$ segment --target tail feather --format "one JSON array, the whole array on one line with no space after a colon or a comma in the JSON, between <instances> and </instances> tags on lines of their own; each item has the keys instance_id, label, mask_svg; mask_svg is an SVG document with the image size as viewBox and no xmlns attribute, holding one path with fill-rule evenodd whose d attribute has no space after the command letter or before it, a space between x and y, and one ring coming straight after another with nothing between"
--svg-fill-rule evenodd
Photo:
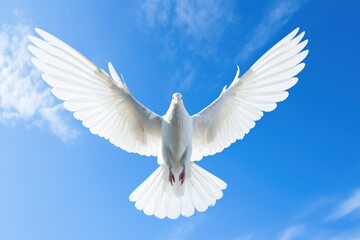
<instances>
[{"instance_id":1,"label":"tail feather","mask_svg":"<svg viewBox=\"0 0 360 240\"><path fill-rule=\"evenodd\" d=\"M169 208L167 213L167 217L171 219L175 219L179 217L181 209L180 206L179 202L179 198L177 198L175 194L172 194L170 199Z\"/></svg>"},{"instance_id":2,"label":"tail feather","mask_svg":"<svg viewBox=\"0 0 360 240\"><path fill-rule=\"evenodd\" d=\"M188 190L189 189L185 189L185 193L184 193L182 201L181 200L182 206L181 211L181 215L187 217L192 216L194 213L194 205L192 199L189 197L191 196Z\"/></svg>"},{"instance_id":3,"label":"tail feather","mask_svg":"<svg viewBox=\"0 0 360 240\"><path fill-rule=\"evenodd\" d=\"M223 196L223 191L226 187L226 183L219 178L200 167L194 163L190 163L190 167L187 169L186 178L182 187L177 180L173 187L168 180L168 168L163 164L158 167L140 186L133 191L129 197L130 201L135 202L135 207L140 210L143 210L146 215L154 215L160 219L167 217L171 219L176 219L181 215L187 217L192 216L196 210L200 212L206 211L209 206L215 205L216 201Z\"/></svg>"},{"instance_id":4,"label":"tail feather","mask_svg":"<svg viewBox=\"0 0 360 240\"><path fill-rule=\"evenodd\" d=\"M145 199L144 200L144 207L143 207L145 215L151 215L155 212L155 208L157 205L155 201L156 200L156 196L160 191L161 193L161 188L159 187L163 181L162 181L161 177L157 177L154 181L153 183L147 191L148 193Z\"/></svg>"},{"instance_id":5,"label":"tail feather","mask_svg":"<svg viewBox=\"0 0 360 240\"><path fill-rule=\"evenodd\" d=\"M157 206L156 210L154 210L154 216L155 214L158 218L162 219L166 217L166 212L167 212L165 204L166 200L167 202L166 198L168 194L166 193L167 189L166 190L167 186L165 183L165 181L162 181L162 185L161 188L159 188L158 194L156 198L157 200L154 202L158 203Z\"/></svg>"},{"instance_id":6,"label":"tail feather","mask_svg":"<svg viewBox=\"0 0 360 240\"><path fill-rule=\"evenodd\" d=\"M204 179L202 175L198 174L194 174L194 176L196 180L198 183L199 184L195 185L195 191L200 192L200 191L204 194L202 195L206 204L209 205L213 206L214 205L217 198L216 199L216 194L214 194L213 189L209 186L207 181Z\"/></svg>"},{"instance_id":7,"label":"tail feather","mask_svg":"<svg viewBox=\"0 0 360 240\"><path fill-rule=\"evenodd\" d=\"M160 167L154 171L140 186L133 191L129 197L130 201L135 201L135 199L138 199L140 195L144 194L144 192L157 175L161 172L162 169Z\"/></svg>"},{"instance_id":8,"label":"tail feather","mask_svg":"<svg viewBox=\"0 0 360 240\"><path fill-rule=\"evenodd\" d=\"M161 181L159 186L156 191L154 198L154 207L153 211L155 214L158 210L160 206L161 205L157 203L160 203L162 200L164 195L165 187L165 181Z\"/></svg>"},{"instance_id":9,"label":"tail feather","mask_svg":"<svg viewBox=\"0 0 360 240\"><path fill-rule=\"evenodd\" d=\"M226 183L214 175L208 172L196 165L195 166L194 164L193 169L197 172L202 176L202 180L207 182L207 184L204 184L204 188L205 186L209 186L208 187L207 191L211 191L213 195L216 199L220 199L221 198L223 194L221 190L226 188Z\"/></svg>"},{"instance_id":10,"label":"tail feather","mask_svg":"<svg viewBox=\"0 0 360 240\"><path fill-rule=\"evenodd\" d=\"M198 189L200 190L194 191L196 190L192 191L191 195L193 202L194 206L199 212L203 212L207 210L209 204L207 204L206 199L203 195L203 193L202 189ZM189 180L192 181L194 181L194 179Z\"/></svg>"}]
</instances>

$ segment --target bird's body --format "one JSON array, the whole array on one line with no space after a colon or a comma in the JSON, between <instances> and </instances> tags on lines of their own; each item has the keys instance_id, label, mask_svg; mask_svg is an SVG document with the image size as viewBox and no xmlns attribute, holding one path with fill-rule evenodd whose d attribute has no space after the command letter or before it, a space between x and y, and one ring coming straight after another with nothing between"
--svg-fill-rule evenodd
<instances>
[{"instance_id":1,"label":"bird's body","mask_svg":"<svg viewBox=\"0 0 360 240\"><path fill-rule=\"evenodd\" d=\"M169 108L167 112L163 117L162 126L162 157L167 167L172 170L175 174L179 173L181 169L187 166L190 162L192 151L192 119L185 108L182 99L181 95L179 93L175 93L172 100Z\"/></svg>"},{"instance_id":2,"label":"bird's body","mask_svg":"<svg viewBox=\"0 0 360 240\"><path fill-rule=\"evenodd\" d=\"M299 29L297 28L276 44L251 66L241 78L239 68L234 79L229 87L225 86L219 97L200 112L191 116L185 109L181 94L174 93L169 108L165 115L161 117L144 106L132 96L124 81L119 76L110 62L109 65L109 75L67 44L43 30L35 29L42 39L30 36L29 38L35 46L29 46L29 50L34 54L33 63L43 72L42 77L52 88L52 93L64 102L64 107L74 113L74 117L78 119L93 133L103 137L119 148L142 155L157 157L158 168L130 194L129 199L135 203L135 207L147 214L162 218L166 217L174 219L181 215L190 216L194 214L195 209L202 212L223 196L223 191L227 186L224 181L194 163L206 157L220 152L237 140L242 139L262 116L264 112L269 112L277 108L277 102L285 100L288 96L287 90L297 83L298 79L294 77L306 66L302 62L309 52L304 49L308 40L301 41L305 32L298 34Z\"/></svg>"}]
</instances>

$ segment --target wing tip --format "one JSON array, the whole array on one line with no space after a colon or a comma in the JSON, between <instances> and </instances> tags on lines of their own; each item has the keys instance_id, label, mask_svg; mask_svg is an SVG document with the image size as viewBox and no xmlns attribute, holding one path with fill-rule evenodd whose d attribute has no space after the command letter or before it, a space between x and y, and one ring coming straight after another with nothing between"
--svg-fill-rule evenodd
<instances>
[{"instance_id":1,"label":"wing tip","mask_svg":"<svg viewBox=\"0 0 360 240\"><path fill-rule=\"evenodd\" d=\"M38 66L42 63L41 62L37 57L33 57L32 56L31 61L39 70L40 68L40 66Z\"/></svg>"},{"instance_id":2,"label":"wing tip","mask_svg":"<svg viewBox=\"0 0 360 240\"><path fill-rule=\"evenodd\" d=\"M33 42L33 40L35 37L31 35L28 35L27 38L32 44Z\"/></svg>"},{"instance_id":3,"label":"wing tip","mask_svg":"<svg viewBox=\"0 0 360 240\"><path fill-rule=\"evenodd\" d=\"M29 52L35 56L36 56L35 52L36 52L37 49L38 48L33 45L28 45L27 48Z\"/></svg>"},{"instance_id":4,"label":"wing tip","mask_svg":"<svg viewBox=\"0 0 360 240\"><path fill-rule=\"evenodd\" d=\"M36 27L35 29L34 27L34 31L38 34L41 35L47 32L45 32L45 31L41 29Z\"/></svg>"},{"instance_id":5,"label":"wing tip","mask_svg":"<svg viewBox=\"0 0 360 240\"><path fill-rule=\"evenodd\" d=\"M292 36L294 36L292 38L298 34L298 33L300 29L300 27L296 27L292 32L291 31L289 35Z\"/></svg>"},{"instance_id":6,"label":"wing tip","mask_svg":"<svg viewBox=\"0 0 360 240\"><path fill-rule=\"evenodd\" d=\"M309 49L307 49L301 52L305 53L303 54L305 55L304 58L305 59L309 53Z\"/></svg>"},{"instance_id":7,"label":"wing tip","mask_svg":"<svg viewBox=\"0 0 360 240\"><path fill-rule=\"evenodd\" d=\"M110 74L111 77L117 85L119 83L122 82L121 78L120 78L115 69L112 63L109 60L108 65L108 67Z\"/></svg>"},{"instance_id":8,"label":"wing tip","mask_svg":"<svg viewBox=\"0 0 360 240\"><path fill-rule=\"evenodd\" d=\"M301 68L301 71L305 66L305 62L301 62L300 64L297 65Z\"/></svg>"}]
</instances>

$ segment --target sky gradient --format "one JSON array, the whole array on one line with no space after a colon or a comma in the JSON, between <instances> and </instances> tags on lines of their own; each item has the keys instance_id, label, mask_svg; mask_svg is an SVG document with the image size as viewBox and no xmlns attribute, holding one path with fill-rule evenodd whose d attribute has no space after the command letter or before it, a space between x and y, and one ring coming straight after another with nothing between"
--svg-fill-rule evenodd
<instances>
[{"instance_id":1,"label":"sky gradient","mask_svg":"<svg viewBox=\"0 0 360 240\"><path fill-rule=\"evenodd\" d=\"M63 1L0 1L0 239L19 240L138 239L169 239L290 240L294 239L343 240L360 239L360 72L360 47L360 2L353 0L316 1L312 0L228 1L223 0L177 1L164 0L88 2L83 0ZM228 186L222 199L204 213L196 213L190 218L181 217L177 220L159 220L135 209L127 197L157 166L156 159L128 153L112 145L108 141L92 134L62 108L61 102L54 98L30 61L31 56L26 47L29 43L26 37L35 34L34 27L42 28L68 43L106 71L109 60L123 76L132 94L147 107L161 115L165 114L173 92L181 92L188 112L195 114L215 99L220 93L224 85L230 84L239 64L241 76L269 48L298 26L304 32L310 53L305 60L306 67L299 75L299 82L289 91L291 95L272 112L265 115L243 140L235 143L221 153L204 159L198 164L226 181Z\"/></svg>"}]
</instances>

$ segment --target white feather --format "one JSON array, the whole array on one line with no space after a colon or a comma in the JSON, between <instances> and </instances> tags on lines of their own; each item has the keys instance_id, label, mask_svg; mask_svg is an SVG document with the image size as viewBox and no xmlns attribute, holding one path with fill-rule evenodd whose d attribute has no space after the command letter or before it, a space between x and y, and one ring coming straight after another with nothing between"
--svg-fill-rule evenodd
<instances>
[{"instance_id":1,"label":"white feather","mask_svg":"<svg viewBox=\"0 0 360 240\"><path fill-rule=\"evenodd\" d=\"M303 32L297 36L299 29L297 28L267 51L242 77L238 77L239 69L229 88L223 90L218 98L212 103L197 114L193 115L193 148L192 161L200 160L205 156L211 155L220 152L238 139L242 139L262 116L264 112L268 112L273 110L277 107L276 103L285 100L288 96L287 90L296 84L297 78L294 77L304 68L305 64L301 63L308 54L308 50L302 51L307 44L307 40L300 42L305 34Z\"/></svg>"},{"instance_id":2,"label":"white feather","mask_svg":"<svg viewBox=\"0 0 360 240\"><path fill-rule=\"evenodd\" d=\"M182 215L188 217L194 214L195 209L200 212L206 211L207 207L215 205L216 201L221 198L223 194L222 191L228 186L223 181L194 163L190 163L190 167L188 172L189 177L182 187L182 191L174 191L174 189L180 189L179 185L172 187L167 178L168 171L165 164L160 165L151 175L130 194L129 200L135 203L136 208L143 211L147 215L154 215L159 218L163 218L167 217L171 219L175 219Z\"/></svg>"},{"instance_id":3,"label":"white feather","mask_svg":"<svg viewBox=\"0 0 360 240\"><path fill-rule=\"evenodd\" d=\"M134 152L144 155L148 155L157 156L161 139L161 117L150 111L137 101L130 93L125 85L121 82L119 77L111 63L109 63L109 67L112 78L75 50L57 38L42 30L36 28L36 32L44 39L39 39L35 37L28 37L36 46L29 46L29 50L33 53L35 57L32 61L43 73L42 77L53 88L52 92L55 96L64 101L65 108L74 112L74 116L78 119L82 121L84 126L89 128L91 132L107 139L112 143L121 148L129 152Z\"/></svg>"}]
</instances>

